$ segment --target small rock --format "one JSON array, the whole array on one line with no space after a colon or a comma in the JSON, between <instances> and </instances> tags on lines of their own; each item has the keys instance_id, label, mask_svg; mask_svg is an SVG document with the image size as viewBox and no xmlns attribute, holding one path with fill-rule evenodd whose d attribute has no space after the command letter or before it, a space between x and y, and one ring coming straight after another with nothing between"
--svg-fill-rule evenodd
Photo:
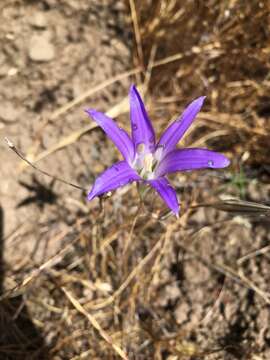
<instances>
[{"instance_id":1,"label":"small rock","mask_svg":"<svg viewBox=\"0 0 270 360\"><path fill-rule=\"evenodd\" d=\"M124 2L120 1L116 1L114 5L114 9L117 11L122 11L123 13L126 9L126 4Z\"/></svg>"},{"instance_id":2,"label":"small rock","mask_svg":"<svg viewBox=\"0 0 270 360\"><path fill-rule=\"evenodd\" d=\"M8 33L5 35L6 39L13 41L15 38L14 34L12 33Z\"/></svg>"},{"instance_id":3,"label":"small rock","mask_svg":"<svg viewBox=\"0 0 270 360\"><path fill-rule=\"evenodd\" d=\"M180 298L181 294L179 287L178 288L177 284L171 284L169 285L168 285L164 288L158 301L158 305L164 307L166 307L170 302L173 303L177 301Z\"/></svg>"},{"instance_id":4,"label":"small rock","mask_svg":"<svg viewBox=\"0 0 270 360\"><path fill-rule=\"evenodd\" d=\"M189 317L190 306L185 302L183 302L178 305L174 312L174 314L177 324L182 324L188 321Z\"/></svg>"},{"instance_id":5,"label":"small rock","mask_svg":"<svg viewBox=\"0 0 270 360\"><path fill-rule=\"evenodd\" d=\"M34 27L41 29L43 29L47 27L47 20L43 12L37 12L33 14L29 19L30 24Z\"/></svg>"},{"instance_id":6,"label":"small rock","mask_svg":"<svg viewBox=\"0 0 270 360\"><path fill-rule=\"evenodd\" d=\"M41 35L35 35L31 38L29 48L29 56L31 60L38 62L47 62L52 60L55 56L55 50L53 45L50 41L47 36Z\"/></svg>"},{"instance_id":7,"label":"small rock","mask_svg":"<svg viewBox=\"0 0 270 360\"><path fill-rule=\"evenodd\" d=\"M5 122L9 123L14 122L18 119L18 112L13 104L9 102L1 102L1 110L0 119L1 119Z\"/></svg>"},{"instance_id":8,"label":"small rock","mask_svg":"<svg viewBox=\"0 0 270 360\"><path fill-rule=\"evenodd\" d=\"M112 39L110 44L117 52L117 53L121 54L122 57L127 56L129 56L130 52L129 48L121 41L117 39Z\"/></svg>"},{"instance_id":9,"label":"small rock","mask_svg":"<svg viewBox=\"0 0 270 360\"><path fill-rule=\"evenodd\" d=\"M12 67L8 70L7 75L9 76L13 76L17 75L17 74L19 70L18 68Z\"/></svg>"},{"instance_id":10,"label":"small rock","mask_svg":"<svg viewBox=\"0 0 270 360\"><path fill-rule=\"evenodd\" d=\"M202 208L198 208L194 213L191 218L194 221L200 225L205 224L207 222L205 209L201 207Z\"/></svg>"}]
</instances>

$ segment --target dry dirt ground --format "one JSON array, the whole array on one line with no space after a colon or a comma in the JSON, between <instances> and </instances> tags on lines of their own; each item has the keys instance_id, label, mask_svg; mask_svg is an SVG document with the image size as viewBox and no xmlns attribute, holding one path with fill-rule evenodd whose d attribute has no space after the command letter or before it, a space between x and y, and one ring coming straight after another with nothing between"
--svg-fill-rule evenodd
<instances>
[{"instance_id":1,"label":"dry dirt ground","mask_svg":"<svg viewBox=\"0 0 270 360\"><path fill-rule=\"evenodd\" d=\"M245 178L240 170L235 176L240 151L235 155L236 148L213 142L219 148L224 148L232 160L232 168L218 173L182 174L171 178L182 201L182 216L177 220L170 217L160 221L156 217L162 204L151 193L142 212L135 187L124 188L105 201L102 208L97 200L87 203L83 192L48 178L31 169L24 169L19 159L2 141L5 135L31 159L91 123L83 110L87 107L94 107L102 111L113 109L113 114L118 114L122 126L128 128L128 117L123 102L131 82L137 80L126 76L108 86L106 81L134 68L134 37L128 3L120 0L79 0L5 1L0 2L1 17L0 28L0 137L0 207L0 295L0 359L116 359L121 358L136 359L237 359L270 360L269 272L270 268L269 244L270 240L268 219L228 215L213 208L203 207L191 209L191 205L213 201L223 196L247 196L250 201L269 202L269 174L263 168L263 183L257 167L248 167ZM88 189L98 173L118 159L118 153L101 131L94 129L59 151L54 151L39 162L38 167ZM165 126L166 104L171 107L171 98L161 96L149 102L158 132ZM77 105L64 108L80 97ZM267 110L263 116L269 121ZM181 111L185 104L181 100Z\"/></svg>"},{"instance_id":2,"label":"dry dirt ground","mask_svg":"<svg viewBox=\"0 0 270 360\"><path fill-rule=\"evenodd\" d=\"M35 146L34 142L41 134L42 140L40 151L49 147L74 130L77 130L91 122L84 112L85 107L96 107L102 110L108 109L119 101L126 92L127 82L119 83L115 86L93 96L74 111L70 111L65 118L60 116L43 128L45 122L55 110L102 82L124 72L130 64L131 58L130 50L131 34L125 25L124 14L125 7L121 2L83 1L67 1L58 6L55 1L46 1L36 4L30 1L23 2L7 2L2 11L1 34L1 102L2 106L1 123L1 137L7 136L25 152ZM45 180L43 189L40 178L37 173L32 180L28 177L18 177L16 165L18 161L1 141L1 162L6 164L1 170L1 198L5 206L5 234L9 234L16 226L29 221L36 227L37 222L47 221L50 211L46 209L46 202L54 202L56 193L63 199L62 208L64 212L69 208L76 218L76 202L68 205L70 192L68 187L58 187ZM95 159L103 152L101 144L105 138L100 133L91 137L95 145L82 138L80 145L59 153L42 163L43 167L54 173L88 188L93 180ZM43 197L41 211L36 211L35 207L27 206L35 201L39 187ZM98 171L113 161L114 154L106 153ZM51 214L51 221L54 221L55 214ZM26 230L31 233L34 229Z\"/></svg>"}]
</instances>

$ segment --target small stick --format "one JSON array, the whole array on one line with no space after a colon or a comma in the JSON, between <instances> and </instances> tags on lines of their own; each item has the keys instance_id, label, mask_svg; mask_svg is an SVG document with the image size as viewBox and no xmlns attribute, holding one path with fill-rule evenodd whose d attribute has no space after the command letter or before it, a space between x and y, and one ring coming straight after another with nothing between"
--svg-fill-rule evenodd
<instances>
[{"instance_id":1,"label":"small stick","mask_svg":"<svg viewBox=\"0 0 270 360\"><path fill-rule=\"evenodd\" d=\"M58 181L77 189L87 192L88 190L80 186L67 181L56 176L52 175L45 171L39 168L28 160L21 152L21 151L17 149L15 145L6 137L5 136L5 140L10 149L14 152L15 152L18 157L24 161L29 165L35 170L55 180L56 181Z\"/></svg>"}]
</instances>

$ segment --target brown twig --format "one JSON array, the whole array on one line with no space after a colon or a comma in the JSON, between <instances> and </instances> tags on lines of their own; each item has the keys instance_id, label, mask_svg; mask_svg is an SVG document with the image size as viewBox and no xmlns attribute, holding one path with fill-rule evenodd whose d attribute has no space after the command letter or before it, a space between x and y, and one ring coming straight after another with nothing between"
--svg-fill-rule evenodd
<instances>
[{"instance_id":1,"label":"brown twig","mask_svg":"<svg viewBox=\"0 0 270 360\"><path fill-rule=\"evenodd\" d=\"M49 177L56 181L61 182L74 188L87 192L87 189L84 188L76 184L74 184L70 182L51 174L46 171L39 168L26 158L18 148L6 137L5 136L5 140L10 149L22 160L25 162L35 170L43 174L44 175Z\"/></svg>"}]
</instances>

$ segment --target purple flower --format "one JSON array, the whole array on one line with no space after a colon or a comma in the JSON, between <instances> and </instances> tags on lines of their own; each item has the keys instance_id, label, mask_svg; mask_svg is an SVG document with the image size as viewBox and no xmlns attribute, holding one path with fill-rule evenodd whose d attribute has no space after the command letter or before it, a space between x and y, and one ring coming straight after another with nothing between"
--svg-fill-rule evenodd
<instances>
[{"instance_id":1,"label":"purple flower","mask_svg":"<svg viewBox=\"0 0 270 360\"><path fill-rule=\"evenodd\" d=\"M184 111L181 117L174 121L161 136L157 143L154 130L142 100L135 86L133 84L130 89L130 105L131 137L110 118L104 114L92 109L85 110L88 114L104 131L107 135L114 143L125 159L118 162L113 165L102 173L96 180L91 190L88 195L88 200L92 200L95 197L118 188L134 181L143 182L153 187L171 210L177 215L179 211L179 207L176 192L167 179L166 175L174 172L210 168L223 168L229 165L230 161L223 155L206 149L198 148L189 148L177 149L176 146L179 141L184 135L200 110L203 104L205 97L200 97L193 101Z\"/></svg>"}]
</instances>

